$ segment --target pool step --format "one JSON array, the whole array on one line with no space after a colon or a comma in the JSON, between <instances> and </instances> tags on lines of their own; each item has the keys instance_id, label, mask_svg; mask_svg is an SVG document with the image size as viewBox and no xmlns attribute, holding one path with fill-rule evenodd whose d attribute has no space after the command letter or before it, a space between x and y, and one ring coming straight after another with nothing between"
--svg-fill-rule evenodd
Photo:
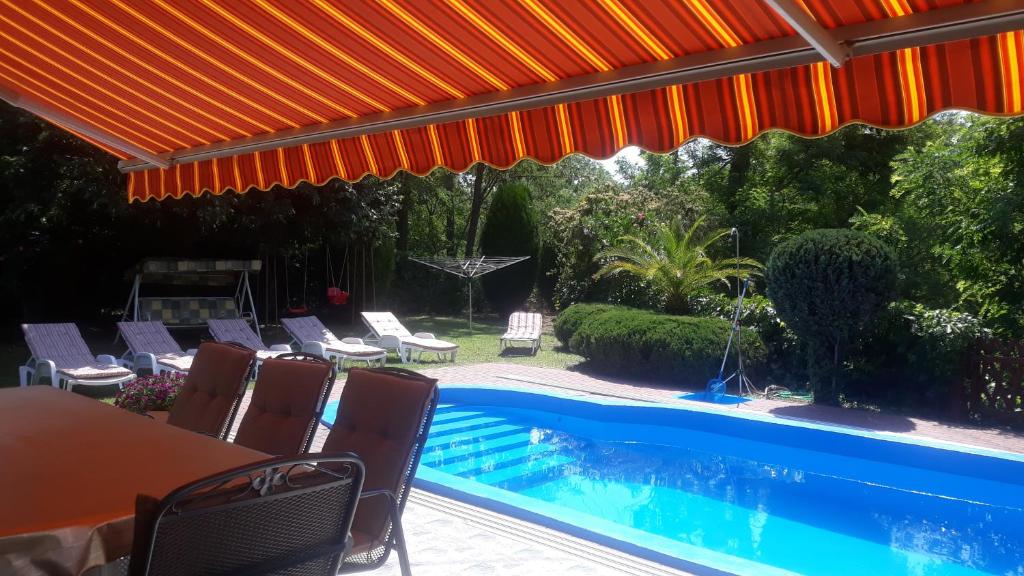
<instances>
[{"instance_id":1,"label":"pool step","mask_svg":"<svg viewBox=\"0 0 1024 576\"><path fill-rule=\"evenodd\" d=\"M536 476L547 477L559 477L564 475L563 469L566 464L572 463L575 459L562 455L554 454L543 458L534 459L473 476L468 476L479 482L491 485L496 485L506 481L513 480L520 482Z\"/></svg>"},{"instance_id":2,"label":"pool step","mask_svg":"<svg viewBox=\"0 0 1024 576\"><path fill-rule=\"evenodd\" d=\"M429 447L424 453L421 461L425 466L436 467L439 463L450 462L455 459L479 453L485 450L497 449L504 447L528 444L533 436L529 433L519 433L486 440L486 445L482 446L480 441L472 441L465 445L448 448L442 448L438 446Z\"/></svg>"},{"instance_id":3,"label":"pool step","mask_svg":"<svg viewBox=\"0 0 1024 576\"><path fill-rule=\"evenodd\" d=\"M449 422L443 422L439 424L432 424L430 430L430 434L453 431L458 431L463 433L494 424L505 422L506 419L498 417L477 417L464 420Z\"/></svg>"},{"instance_id":4,"label":"pool step","mask_svg":"<svg viewBox=\"0 0 1024 576\"><path fill-rule=\"evenodd\" d=\"M505 450L470 458L440 467L438 470L446 473L459 475L476 471L485 465L496 468L508 465L513 465L519 461L544 454L555 450L555 447L548 444L532 444L525 446L520 446Z\"/></svg>"},{"instance_id":5,"label":"pool step","mask_svg":"<svg viewBox=\"0 0 1024 576\"><path fill-rule=\"evenodd\" d=\"M524 427L515 425L502 424L475 430L473 434L469 437L460 431L456 431L438 435L431 434L426 444L427 447L442 445L461 445L471 443L476 443L496 436L505 435L511 432L525 432L528 430Z\"/></svg>"},{"instance_id":6,"label":"pool step","mask_svg":"<svg viewBox=\"0 0 1024 576\"><path fill-rule=\"evenodd\" d=\"M435 413L431 423L436 424L456 420L465 419L471 417L477 417L482 415L482 412L478 411L450 411L443 413Z\"/></svg>"}]
</instances>

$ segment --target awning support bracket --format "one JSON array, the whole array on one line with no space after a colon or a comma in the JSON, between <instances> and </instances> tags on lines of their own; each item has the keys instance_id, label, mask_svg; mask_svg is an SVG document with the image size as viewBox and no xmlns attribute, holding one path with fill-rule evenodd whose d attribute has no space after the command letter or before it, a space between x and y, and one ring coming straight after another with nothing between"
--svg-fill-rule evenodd
<instances>
[{"instance_id":1,"label":"awning support bracket","mask_svg":"<svg viewBox=\"0 0 1024 576\"><path fill-rule=\"evenodd\" d=\"M794 0L764 0L772 9L787 21L794 30L803 38L834 67L839 67L852 56L852 48L837 41L833 35L816 21Z\"/></svg>"}]
</instances>

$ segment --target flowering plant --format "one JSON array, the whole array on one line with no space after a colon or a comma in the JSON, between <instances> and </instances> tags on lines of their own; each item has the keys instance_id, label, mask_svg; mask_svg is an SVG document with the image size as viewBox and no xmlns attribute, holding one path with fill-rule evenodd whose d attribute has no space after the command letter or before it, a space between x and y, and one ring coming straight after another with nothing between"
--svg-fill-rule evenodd
<instances>
[{"instance_id":1,"label":"flowering plant","mask_svg":"<svg viewBox=\"0 0 1024 576\"><path fill-rule=\"evenodd\" d=\"M157 410L169 410L173 404L185 380L185 375L178 373L167 373L163 374L143 376L124 384L122 389L116 395L114 405L133 412L142 413Z\"/></svg>"}]
</instances>

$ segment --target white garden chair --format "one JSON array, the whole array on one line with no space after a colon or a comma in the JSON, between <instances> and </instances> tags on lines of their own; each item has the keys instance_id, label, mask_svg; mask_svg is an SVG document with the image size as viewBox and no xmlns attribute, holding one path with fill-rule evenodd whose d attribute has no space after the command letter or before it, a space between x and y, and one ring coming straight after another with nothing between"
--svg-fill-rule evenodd
<instances>
[{"instance_id":1,"label":"white garden chair","mask_svg":"<svg viewBox=\"0 0 1024 576\"><path fill-rule=\"evenodd\" d=\"M120 386L136 377L132 371L119 365L116 359L110 355L93 356L76 325L72 323L54 323L50 324L21 324L31 356L24 366L19 367L19 382L21 386L34 385L44 378L48 378L52 386L58 388L64 387L70 392L75 385L103 386L116 385Z\"/></svg>"},{"instance_id":2,"label":"white garden chair","mask_svg":"<svg viewBox=\"0 0 1024 576\"><path fill-rule=\"evenodd\" d=\"M196 350L192 349L186 351L176 342L162 322L158 321L122 321L117 323L118 330L129 349L121 357L120 362L136 371L147 369L156 374L167 372L189 373Z\"/></svg>"},{"instance_id":3,"label":"white garden chair","mask_svg":"<svg viewBox=\"0 0 1024 576\"><path fill-rule=\"evenodd\" d=\"M402 325L391 312L361 312L361 318L371 333L363 338L374 342L383 348L396 350L404 362L413 362L412 353L417 352L417 359L421 359L423 352L437 353L439 359L446 356L454 363L458 348L457 344L438 339L431 333L426 332L412 333Z\"/></svg>"},{"instance_id":4,"label":"white garden chair","mask_svg":"<svg viewBox=\"0 0 1024 576\"><path fill-rule=\"evenodd\" d=\"M531 353L535 355L541 344L541 336L543 321L542 315L538 313L516 312L510 315L506 332L500 339L500 352L515 342L528 342L531 346Z\"/></svg>"},{"instance_id":5,"label":"white garden chair","mask_svg":"<svg viewBox=\"0 0 1024 576\"><path fill-rule=\"evenodd\" d=\"M339 339L315 316L304 316L306 317L281 318L282 325L303 352L315 354L330 359L338 364L339 368L344 369L346 360L365 361L369 366L378 361L382 367L386 361L388 351L380 347L367 345L360 338L347 338Z\"/></svg>"}]
</instances>

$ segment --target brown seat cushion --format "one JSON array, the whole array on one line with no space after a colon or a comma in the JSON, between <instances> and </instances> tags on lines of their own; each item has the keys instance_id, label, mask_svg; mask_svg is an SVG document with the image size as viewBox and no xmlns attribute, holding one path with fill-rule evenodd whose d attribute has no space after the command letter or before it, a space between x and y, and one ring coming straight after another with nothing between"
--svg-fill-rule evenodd
<instances>
[{"instance_id":1,"label":"brown seat cushion","mask_svg":"<svg viewBox=\"0 0 1024 576\"><path fill-rule=\"evenodd\" d=\"M436 388L436 380L424 377L403 376L383 371L351 369L343 390L336 421L325 442L324 452L353 452L363 460L366 473L362 492L385 489L397 494L401 490L419 428ZM353 536L359 535L357 544L362 548L371 542L379 542L387 525L388 498L378 496L361 499L352 527Z\"/></svg>"},{"instance_id":2,"label":"brown seat cushion","mask_svg":"<svg viewBox=\"0 0 1024 576\"><path fill-rule=\"evenodd\" d=\"M219 436L223 434L228 420L239 399L249 375L255 352L237 345L213 342L207 342L200 345L184 384L171 409L167 419L168 424L205 434Z\"/></svg>"},{"instance_id":3,"label":"brown seat cushion","mask_svg":"<svg viewBox=\"0 0 1024 576\"><path fill-rule=\"evenodd\" d=\"M333 367L329 362L318 362L290 359L267 359L262 363L251 400L234 439L235 443L273 455L293 455L303 452L308 435L315 431L321 408L320 404Z\"/></svg>"}]
</instances>

